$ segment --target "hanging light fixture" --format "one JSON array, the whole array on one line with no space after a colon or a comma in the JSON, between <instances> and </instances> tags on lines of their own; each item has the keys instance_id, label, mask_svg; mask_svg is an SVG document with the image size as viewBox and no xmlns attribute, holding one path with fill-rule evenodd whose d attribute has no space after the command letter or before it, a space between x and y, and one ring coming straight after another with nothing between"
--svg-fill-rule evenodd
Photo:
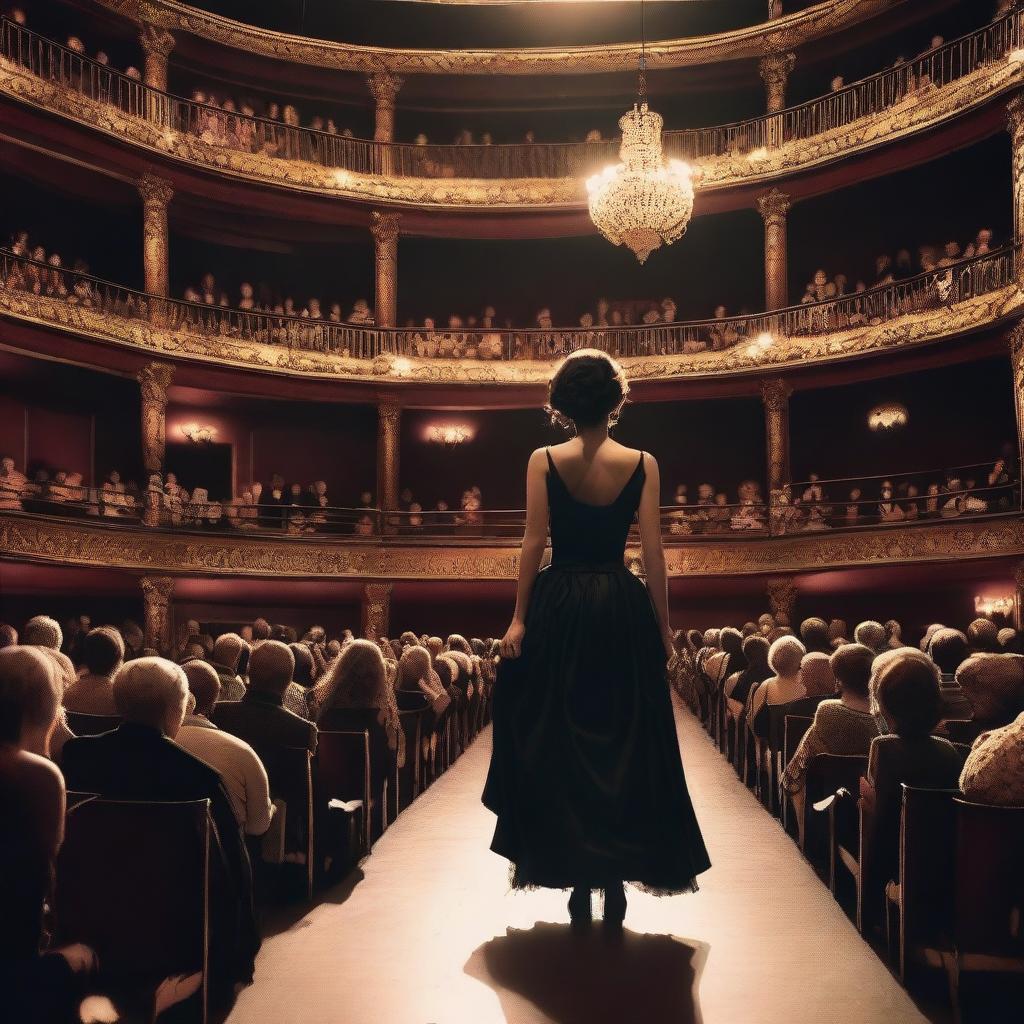
<instances>
[{"instance_id":1,"label":"hanging light fixture","mask_svg":"<svg viewBox=\"0 0 1024 1024\"><path fill-rule=\"evenodd\" d=\"M619 164L609 166L586 181L590 217L602 235L615 245L627 244L642 265L653 250L664 244L670 245L685 233L693 211L694 191L689 165L679 160L664 160L662 153L663 117L648 108L646 92L646 54L643 0L641 0L641 49L638 72L638 97L632 108L619 121L622 138Z\"/></svg>"}]
</instances>

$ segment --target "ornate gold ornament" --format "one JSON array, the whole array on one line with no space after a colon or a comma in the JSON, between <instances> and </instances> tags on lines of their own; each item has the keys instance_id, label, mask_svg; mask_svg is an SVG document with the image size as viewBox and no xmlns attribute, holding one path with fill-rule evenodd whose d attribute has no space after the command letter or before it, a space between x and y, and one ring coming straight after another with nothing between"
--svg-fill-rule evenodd
<instances>
[{"instance_id":1,"label":"ornate gold ornament","mask_svg":"<svg viewBox=\"0 0 1024 1024\"><path fill-rule=\"evenodd\" d=\"M627 244L642 265L651 253L663 244L669 245L684 235L693 211L694 191L689 165L680 160L665 160L662 151L663 117L649 109L646 97L646 43L643 25L644 4L641 0L641 48L638 77L638 100L619 121L621 135L620 164L609 166L586 181L590 218L603 236L615 245Z\"/></svg>"}]
</instances>

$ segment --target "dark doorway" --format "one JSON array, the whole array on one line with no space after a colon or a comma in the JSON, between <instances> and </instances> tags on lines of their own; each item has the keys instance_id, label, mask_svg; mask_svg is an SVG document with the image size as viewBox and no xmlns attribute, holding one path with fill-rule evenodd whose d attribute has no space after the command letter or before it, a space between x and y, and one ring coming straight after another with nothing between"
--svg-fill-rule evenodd
<instances>
[{"instance_id":1,"label":"dark doorway","mask_svg":"<svg viewBox=\"0 0 1024 1024\"><path fill-rule=\"evenodd\" d=\"M206 487L210 500L227 501L233 497L233 446L228 443L195 444L191 443L168 443L166 447L167 471L176 474L179 484L190 492L197 487Z\"/></svg>"}]
</instances>

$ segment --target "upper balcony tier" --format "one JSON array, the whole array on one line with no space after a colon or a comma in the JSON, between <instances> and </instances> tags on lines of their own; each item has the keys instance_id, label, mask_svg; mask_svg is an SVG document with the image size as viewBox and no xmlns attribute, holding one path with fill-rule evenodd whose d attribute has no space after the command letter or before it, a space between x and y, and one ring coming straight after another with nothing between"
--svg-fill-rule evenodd
<instances>
[{"instance_id":1,"label":"upper balcony tier","mask_svg":"<svg viewBox=\"0 0 1024 1024\"><path fill-rule=\"evenodd\" d=\"M120 357L129 373L139 359L159 358L192 365L201 380L222 368L237 373L287 375L310 381L349 382L356 390L415 386L416 394L500 385L527 390L534 399L563 354L584 347L601 347L621 359L631 380L646 386L682 381L694 383L748 379L755 391L759 375L820 367L884 353L890 367L895 356L946 340L956 339L1020 316L1023 302L1015 268L1020 255L1012 245L889 285L819 303L803 304L767 313L670 324L582 329L386 329L192 303L129 289L79 273L4 254L0 255L0 316L8 321L7 345L93 365L115 365Z\"/></svg>"},{"instance_id":2,"label":"upper balcony tier","mask_svg":"<svg viewBox=\"0 0 1024 1024\"><path fill-rule=\"evenodd\" d=\"M498 48L449 49L388 47L337 42L270 30L224 17L175 0L97 0L98 4L134 21L225 47L296 64L366 74L387 71L403 75L578 75L636 71L639 46L635 41L574 46L529 47L517 43ZM761 23L711 34L649 42L647 47L648 65L652 70L758 58L769 52L783 52L865 22L888 10L914 7L908 0L827 0L821 3ZM638 21L631 36L637 38Z\"/></svg>"},{"instance_id":3,"label":"upper balcony tier","mask_svg":"<svg viewBox=\"0 0 1024 1024\"><path fill-rule=\"evenodd\" d=\"M0 96L61 117L61 134L22 113L18 136L51 148L71 145L97 164L116 171L157 161L199 170L184 188L213 195L208 173L310 196L342 197L352 204L332 207L327 216L365 223L367 205L406 209L404 232L476 234L500 221L509 236L577 233L592 230L586 211L585 177L617 158L617 140L587 143L448 146L371 141L295 126L178 98L109 69L4 19L0 41ZM796 199L923 160L998 131L1003 124L1000 97L1018 88L1024 76L1024 11L1015 10L991 24L898 67L884 71L808 103L735 124L665 133L665 156L691 161L699 183L696 215L753 205L755 195L770 183L787 179L786 190ZM908 140L899 161L878 152L882 145ZM67 134L68 121L85 130L80 141ZM529 212L530 217L510 218L515 211Z\"/></svg>"}]
</instances>

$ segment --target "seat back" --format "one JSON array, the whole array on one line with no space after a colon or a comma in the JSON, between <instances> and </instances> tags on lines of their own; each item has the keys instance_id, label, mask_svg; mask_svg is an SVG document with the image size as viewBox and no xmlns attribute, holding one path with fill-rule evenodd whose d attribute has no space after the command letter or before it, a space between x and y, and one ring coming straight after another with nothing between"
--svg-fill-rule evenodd
<instances>
[{"instance_id":1,"label":"seat back","mask_svg":"<svg viewBox=\"0 0 1024 1024\"><path fill-rule=\"evenodd\" d=\"M1020 870L1024 860L1024 807L1000 807L976 804L954 797L956 813L956 886L954 924L954 941L960 954L979 954L1003 957L1024 957L1024 873Z\"/></svg>"},{"instance_id":2,"label":"seat back","mask_svg":"<svg viewBox=\"0 0 1024 1024\"><path fill-rule=\"evenodd\" d=\"M787 716L809 717L813 718L819 699L806 697L782 704L766 705L767 711L767 736L769 748L774 752L783 752L785 739L785 725Z\"/></svg>"},{"instance_id":3,"label":"seat back","mask_svg":"<svg viewBox=\"0 0 1024 1024\"><path fill-rule=\"evenodd\" d=\"M804 835L805 839L804 852L811 861L820 860L827 856L828 846L827 822L824 815L815 815L812 810L814 803L834 793L841 788L845 788L855 795L859 793L859 780L867 771L867 756L839 755L825 753L815 755L808 763L805 781Z\"/></svg>"},{"instance_id":4,"label":"seat back","mask_svg":"<svg viewBox=\"0 0 1024 1024\"><path fill-rule=\"evenodd\" d=\"M272 798L284 801L286 808L284 839L284 850L286 854L298 853L303 855L307 871L307 890L312 888L314 858L313 787L312 755L306 747L278 747L259 752L268 776Z\"/></svg>"},{"instance_id":5,"label":"seat back","mask_svg":"<svg viewBox=\"0 0 1024 1024\"><path fill-rule=\"evenodd\" d=\"M404 767L396 769L396 777L395 788L396 792L395 815L408 806L419 793L421 782L420 770L421 766L420 748L424 727L424 722L430 713L425 704L420 709L399 710L399 718L405 737L405 746L406 758Z\"/></svg>"},{"instance_id":6,"label":"seat back","mask_svg":"<svg viewBox=\"0 0 1024 1024\"><path fill-rule=\"evenodd\" d=\"M363 801L364 843L368 851L370 844L371 793L370 740L369 730L355 731L332 731L321 730L318 735L318 747L316 759L316 775L318 789L323 799L359 800Z\"/></svg>"},{"instance_id":7,"label":"seat back","mask_svg":"<svg viewBox=\"0 0 1024 1024\"><path fill-rule=\"evenodd\" d=\"M792 759L800 742L813 723L813 718L788 711L784 717L782 750L784 765L788 765Z\"/></svg>"},{"instance_id":8,"label":"seat back","mask_svg":"<svg viewBox=\"0 0 1024 1024\"><path fill-rule=\"evenodd\" d=\"M209 951L209 913L211 825L208 800L168 803L115 801L70 794L65 839L57 860L55 897L56 943L83 942L96 949L104 978L139 983L146 980L158 981L170 975L203 971L205 980Z\"/></svg>"},{"instance_id":9,"label":"seat back","mask_svg":"<svg viewBox=\"0 0 1024 1024\"><path fill-rule=\"evenodd\" d=\"M75 736L96 736L114 730L121 724L120 716L97 715L67 711L66 718L68 727Z\"/></svg>"},{"instance_id":10,"label":"seat back","mask_svg":"<svg viewBox=\"0 0 1024 1024\"><path fill-rule=\"evenodd\" d=\"M952 918L956 854L954 841L956 790L918 788L902 784L903 796L900 833L899 866L901 929L901 969L905 969L905 950L915 947L948 948Z\"/></svg>"}]
</instances>

